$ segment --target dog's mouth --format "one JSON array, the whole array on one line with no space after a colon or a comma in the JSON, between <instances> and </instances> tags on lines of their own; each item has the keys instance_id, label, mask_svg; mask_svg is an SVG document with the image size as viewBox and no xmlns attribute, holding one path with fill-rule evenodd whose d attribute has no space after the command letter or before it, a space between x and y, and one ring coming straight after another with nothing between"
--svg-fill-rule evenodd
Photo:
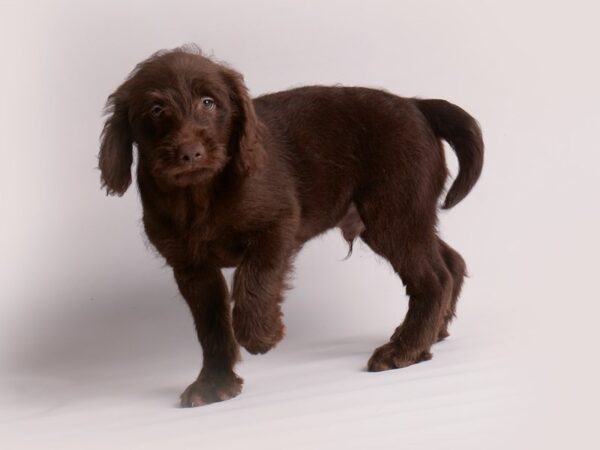
<instances>
[{"instance_id":1,"label":"dog's mouth","mask_svg":"<svg viewBox=\"0 0 600 450\"><path fill-rule=\"evenodd\" d=\"M181 167L176 167L169 170L165 172L165 175L176 179L184 177L195 174L202 171L206 171L208 167L198 164L193 166Z\"/></svg>"},{"instance_id":2,"label":"dog's mouth","mask_svg":"<svg viewBox=\"0 0 600 450\"><path fill-rule=\"evenodd\" d=\"M193 167L175 168L169 171L165 174L171 184L178 186L185 186L199 183L206 180L211 177L212 171L210 167L198 165Z\"/></svg>"}]
</instances>

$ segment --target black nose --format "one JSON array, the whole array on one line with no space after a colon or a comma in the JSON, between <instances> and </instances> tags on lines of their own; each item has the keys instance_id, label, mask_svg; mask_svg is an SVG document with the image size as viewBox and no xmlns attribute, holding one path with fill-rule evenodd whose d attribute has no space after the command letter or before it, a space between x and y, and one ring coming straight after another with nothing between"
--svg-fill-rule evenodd
<instances>
[{"instance_id":1,"label":"black nose","mask_svg":"<svg viewBox=\"0 0 600 450\"><path fill-rule=\"evenodd\" d=\"M200 143L194 142L196 143L188 143L180 146L179 151L179 158L182 163L190 163L194 162L203 158L205 154L204 146Z\"/></svg>"}]
</instances>

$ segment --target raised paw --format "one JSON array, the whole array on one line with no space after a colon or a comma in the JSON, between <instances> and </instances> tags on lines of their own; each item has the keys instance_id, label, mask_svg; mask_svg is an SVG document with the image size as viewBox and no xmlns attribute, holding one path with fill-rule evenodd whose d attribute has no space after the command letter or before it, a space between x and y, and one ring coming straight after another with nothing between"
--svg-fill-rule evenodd
<instances>
[{"instance_id":1,"label":"raised paw","mask_svg":"<svg viewBox=\"0 0 600 450\"><path fill-rule=\"evenodd\" d=\"M220 372L206 373L202 372L196 381L187 387L180 397L180 407L196 407L230 399L240 394L243 383L242 379L232 372Z\"/></svg>"},{"instance_id":2,"label":"raised paw","mask_svg":"<svg viewBox=\"0 0 600 450\"><path fill-rule=\"evenodd\" d=\"M282 314L278 304L271 312L263 311L254 311L236 306L233 310L233 315L232 320L235 337L239 344L252 354L261 354L265 353L275 346L284 336L285 332L285 328L282 321Z\"/></svg>"},{"instance_id":3,"label":"raised paw","mask_svg":"<svg viewBox=\"0 0 600 450\"><path fill-rule=\"evenodd\" d=\"M376 349L368 362L368 371L374 372L406 367L419 362L428 360L432 358L431 353L427 350L416 351L412 350L408 350L400 343L390 341Z\"/></svg>"}]
</instances>

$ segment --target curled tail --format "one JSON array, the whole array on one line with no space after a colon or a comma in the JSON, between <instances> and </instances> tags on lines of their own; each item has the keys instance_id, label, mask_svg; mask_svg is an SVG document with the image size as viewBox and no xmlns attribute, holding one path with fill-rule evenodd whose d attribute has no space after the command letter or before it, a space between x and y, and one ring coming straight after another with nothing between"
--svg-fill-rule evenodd
<instances>
[{"instance_id":1,"label":"curled tail","mask_svg":"<svg viewBox=\"0 0 600 450\"><path fill-rule=\"evenodd\" d=\"M429 122L432 129L437 136L447 141L456 153L459 164L459 173L448 191L442 209L450 209L462 200L471 190L476 183L482 171L484 147L481 131L479 126L474 118L461 108L444 100L430 99L425 100L417 99L416 104Z\"/></svg>"}]
</instances>

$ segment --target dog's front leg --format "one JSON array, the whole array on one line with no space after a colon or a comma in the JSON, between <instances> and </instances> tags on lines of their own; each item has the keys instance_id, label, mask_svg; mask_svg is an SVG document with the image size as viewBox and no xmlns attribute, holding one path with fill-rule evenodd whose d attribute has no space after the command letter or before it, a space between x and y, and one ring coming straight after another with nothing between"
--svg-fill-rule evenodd
<instances>
[{"instance_id":1,"label":"dog's front leg","mask_svg":"<svg viewBox=\"0 0 600 450\"><path fill-rule=\"evenodd\" d=\"M238 342L251 353L256 354L266 352L276 345L284 336L281 307L283 292L286 286L286 277L291 265L291 261L295 251L294 244L293 227L288 223L278 223L264 230L252 240L248 248L244 259L236 271L233 284L233 299L235 303L233 311L233 328Z\"/></svg>"},{"instance_id":2,"label":"dog's front leg","mask_svg":"<svg viewBox=\"0 0 600 450\"><path fill-rule=\"evenodd\" d=\"M198 378L181 394L181 406L188 407L197 406L224 400L234 397L240 393L243 381L234 373L233 368L239 357L239 349L232 332L227 285L220 270L214 267L175 268L174 273L178 286L192 313L198 338L203 350L203 365Z\"/></svg>"}]
</instances>

